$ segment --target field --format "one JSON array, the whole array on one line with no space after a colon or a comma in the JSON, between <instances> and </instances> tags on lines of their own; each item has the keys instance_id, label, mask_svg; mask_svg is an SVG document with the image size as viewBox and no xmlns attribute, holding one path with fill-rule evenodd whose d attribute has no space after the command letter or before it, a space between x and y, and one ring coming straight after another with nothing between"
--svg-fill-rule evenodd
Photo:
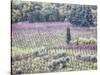
<instances>
[{"instance_id":1,"label":"field","mask_svg":"<svg viewBox=\"0 0 100 75\"><path fill-rule=\"evenodd\" d=\"M84 27L73 27L72 24L70 28L71 32L71 38L72 36L71 43L72 44L67 45L66 42L66 33L67 25L70 23L64 22L45 22L35 23L21 22L23 23L18 23L12 24L12 47L11 45L12 49L12 73L14 74L18 74L25 73L23 74L32 73L37 73L54 72L74 71L89 70L96 70L97 68L97 58L96 60L97 54L97 43L88 43L88 44L83 42L82 44L76 45L77 44L73 42L78 39L77 38L77 37L80 38L90 39L91 37L95 39L97 38L96 27L92 27L88 28Z\"/></svg>"}]
</instances>

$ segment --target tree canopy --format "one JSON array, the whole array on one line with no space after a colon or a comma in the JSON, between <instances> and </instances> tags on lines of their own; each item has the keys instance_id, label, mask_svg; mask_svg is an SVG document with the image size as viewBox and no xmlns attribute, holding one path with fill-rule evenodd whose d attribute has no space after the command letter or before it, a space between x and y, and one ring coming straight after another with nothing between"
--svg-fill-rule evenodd
<instances>
[{"instance_id":1,"label":"tree canopy","mask_svg":"<svg viewBox=\"0 0 100 75\"><path fill-rule=\"evenodd\" d=\"M53 3L49 3L37 2L25 1L17 2L17 0L12 0L11 11L12 9L11 17L12 21L11 19L12 23L14 23L23 21L36 22L43 22L58 21L64 21L66 17L73 25L88 26L94 26L96 25L97 17L97 6L89 5L83 5L67 4Z\"/></svg>"}]
</instances>

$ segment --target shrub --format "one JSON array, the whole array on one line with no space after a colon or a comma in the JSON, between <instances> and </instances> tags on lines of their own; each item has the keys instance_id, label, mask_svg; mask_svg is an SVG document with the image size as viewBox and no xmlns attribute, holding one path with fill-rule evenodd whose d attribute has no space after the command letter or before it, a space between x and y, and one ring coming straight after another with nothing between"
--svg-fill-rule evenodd
<instances>
[{"instance_id":1,"label":"shrub","mask_svg":"<svg viewBox=\"0 0 100 75\"><path fill-rule=\"evenodd\" d=\"M79 37L79 39L76 39L72 41L74 42L72 43L77 44L77 42L80 44L96 44L96 39L92 37L90 38L85 38Z\"/></svg>"},{"instance_id":2,"label":"shrub","mask_svg":"<svg viewBox=\"0 0 100 75\"><path fill-rule=\"evenodd\" d=\"M96 56L93 56L89 55L85 56L77 55L76 58L77 60L81 60L85 62L93 62L93 63L97 62L97 60Z\"/></svg>"},{"instance_id":3,"label":"shrub","mask_svg":"<svg viewBox=\"0 0 100 75\"><path fill-rule=\"evenodd\" d=\"M33 56L37 56L39 53L39 51L38 50L34 50L33 52Z\"/></svg>"},{"instance_id":4,"label":"shrub","mask_svg":"<svg viewBox=\"0 0 100 75\"><path fill-rule=\"evenodd\" d=\"M43 56L48 55L48 52L40 51L38 54L39 57Z\"/></svg>"},{"instance_id":5,"label":"shrub","mask_svg":"<svg viewBox=\"0 0 100 75\"><path fill-rule=\"evenodd\" d=\"M33 56L41 57L42 56L48 55L48 52L41 50L37 50L33 51Z\"/></svg>"},{"instance_id":6,"label":"shrub","mask_svg":"<svg viewBox=\"0 0 100 75\"><path fill-rule=\"evenodd\" d=\"M96 63L97 61L97 60L96 56L91 56L91 62Z\"/></svg>"},{"instance_id":7,"label":"shrub","mask_svg":"<svg viewBox=\"0 0 100 75\"><path fill-rule=\"evenodd\" d=\"M89 43L92 44L96 44L96 39L92 37L89 39Z\"/></svg>"},{"instance_id":8,"label":"shrub","mask_svg":"<svg viewBox=\"0 0 100 75\"><path fill-rule=\"evenodd\" d=\"M67 57L64 56L57 59L54 59L50 62L48 64L49 71L50 70L58 69L56 68L60 66L61 63L63 67L64 65L65 67L66 63L68 63L70 59L67 55Z\"/></svg>"},{"instance_id":9,"label":"shrub","mask_svg":"<svg viewBox=\"0 0 100 75\"><path fill-rule=\"evenodd\" d=\"M59 60L61 64L65 64L69 62L70 58L67 56L68 57L63 57L59 58Z\"/></svg>"},{"instance_id":10,"label":"shrub","mask_svg":"<svg viewBox=\"0 0 100 75\"><path fill-rule=\"evenodd\" d=\"M60 64L60 62L57 58L56 60L52 60L52 61L48 63L48 67L50 71L51 69L51 71L56 69Z\"/></svg>"}]
</instances>

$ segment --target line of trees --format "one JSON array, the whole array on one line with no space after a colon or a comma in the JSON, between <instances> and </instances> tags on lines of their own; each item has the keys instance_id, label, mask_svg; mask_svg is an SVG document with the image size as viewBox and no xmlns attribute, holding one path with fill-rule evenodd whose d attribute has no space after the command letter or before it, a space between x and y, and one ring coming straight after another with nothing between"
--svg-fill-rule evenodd
<instances>
[{"instance_id":1,"label":"line of trees","mask_svg":"<svg viewBox=\"0 0 100 75\"><path fill-rule=\"evenodd\" d=\"M46 22L50 21L48 22L53 21L64 21L66 19L75 25L88 26L92 26L96 25L97 17L97 8L96 6L86 5L80 5L66 4L50 3L35 2L27 1L23 1L18 3L17 0L12 0L12 7L11 5L12 13L11 12L12 19L12 23L14 23L22 21L37 22Z\"/></svg>"}]
</instances>

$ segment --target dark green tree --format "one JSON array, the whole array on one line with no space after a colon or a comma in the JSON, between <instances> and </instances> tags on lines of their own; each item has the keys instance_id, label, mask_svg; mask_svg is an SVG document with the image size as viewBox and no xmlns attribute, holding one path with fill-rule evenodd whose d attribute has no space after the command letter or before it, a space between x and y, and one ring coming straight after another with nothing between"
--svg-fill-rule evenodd
<instances>
[{"instance_id":1,"label":"dark green tree","mask_svg":"<svg viewBox=\"0 0 100 75\"><path fill-rule=\"evenodd\" d=\"M78 7L74 7L71 12L69 19L69 21L73 24L77 26L79 25L80 26L87 27L95 25L93 23L93 14L92 16L91 8L88 6L76 6Z\"/></svg>"},{"instance_id":2,"label":"dark green tree","mask_svg":"<svg viewBox=\"0 0 100 75\"><path fill-rule=\"evenodd\" d=\"M71 38L70 27L67 27L67 41L66 39L67 44L69 44L71 40Z\"/></svg>"}]
</instances>

